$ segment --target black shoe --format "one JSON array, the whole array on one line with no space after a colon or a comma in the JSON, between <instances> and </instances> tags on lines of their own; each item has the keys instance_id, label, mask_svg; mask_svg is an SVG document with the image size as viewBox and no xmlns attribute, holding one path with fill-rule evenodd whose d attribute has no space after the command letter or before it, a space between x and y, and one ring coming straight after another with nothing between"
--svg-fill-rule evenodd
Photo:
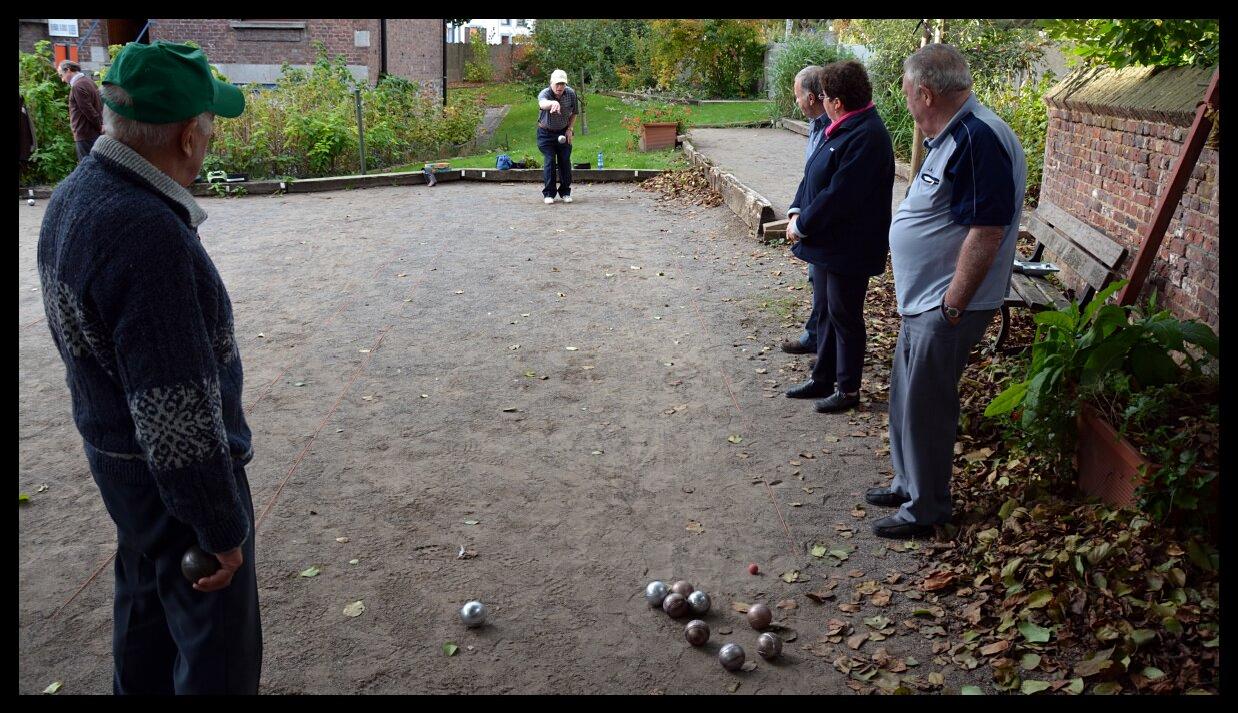
<instances>
[{"instance_id":1,"label":"black shoe","mask_svg":"<svg viewBox=\"0 0 1238 713\"><path fill-rule=\"evenodd\" d=\"M819 398L828 394L831 387L827 387L810 379L809 380L793 387L787 390L784 394L789 398L797 398L801 399L814 398Z\"/></svg>"},{"instance_id":2,"label":"black shoe","mask_svg":"<svg viewBox=\"0 0 1238 713\"><path fill-rule=\"evenodd\" d=\"M869 488L865 494L865 500L870 504L885 507L899 507L910 499L887 488Z\"/></svg>"},{"instance_id":3,"label":"black shoe","mask_svg":"<svg viewBox=\"0 0 1238 713\"><path fill-rule=\"evenodd\" d=\"M784 341L781 346L782 350L787 353L794 354L815 354L818 350L814 347L806 346L797 339Z\"/></svg>"},{"instance_id":4,"label":"black shoe","mask_svg":"<svg viewBox=\"0 0 1238 713\"><path fill-rule=\"evenodd\" d=\"M835 391L833 394L826 398L818 400L814 406L815 410L820 413L830 413L844 411L856 407L859 403L859 397L858 392L850 396L839 391Z\"/></svg>"},{"instance_id":5,"label":"black shoe","mask_svg":"<svg viewBox=\"0 0 1238 713\"><path fill-rule=\"evenodd\" d=\"M934 526L921 524L900 522L892 515L875 521L872 526L873 532L879 537L893 539L905 539L929 536L934 533Z\"/></svg>"}]
</instances>

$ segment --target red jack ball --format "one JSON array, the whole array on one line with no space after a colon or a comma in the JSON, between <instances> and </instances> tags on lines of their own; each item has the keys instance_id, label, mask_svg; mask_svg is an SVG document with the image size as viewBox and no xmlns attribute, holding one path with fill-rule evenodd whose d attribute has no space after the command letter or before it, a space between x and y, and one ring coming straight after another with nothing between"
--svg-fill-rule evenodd
<instances>
[{"instance_id":1,"label":"red jack ball","mask_svg":"<svg viewBox=\"0 0 1238 713\"><path fill-rule=\"evenodd\" d=\"M750 563L748 567L748 571L750 575L758 575L759 571L758 565L754 563Z\"/></svg>"}]
</instances>

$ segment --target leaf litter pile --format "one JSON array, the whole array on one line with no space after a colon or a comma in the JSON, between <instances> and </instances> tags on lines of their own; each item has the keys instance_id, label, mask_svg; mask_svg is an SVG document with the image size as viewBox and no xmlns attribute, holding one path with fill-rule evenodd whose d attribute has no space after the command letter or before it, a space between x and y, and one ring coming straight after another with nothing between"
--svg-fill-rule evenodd
<instances>
[{"instance_id":1,"label":"leaf litter pile","mask_svg":"<svg viewBox=\"0 0 1238 713\"><path fill-rule=\"evenodd\" d=\"M714 207L722 204L723 200L719 193L710 187L704 172L699 166L688 169L675 171L668 171L639 183L640 187L644 190L661 193L660 201L676 201L706 207Z\"/></svg>"},{"instance_id":2,"label":"leaf litter pile","mask_svg":"<svg viewBox=\"0 0 1238 713\"><path fill-rule=\"evenodd\" d=\"M1025 367L1019 359L994 353L990 347L997 319L976 350L960 384L961 422L951 485L955 511L951 526L940 528L934 541L887 544L890 549L912 551L925 561L921 571L902 582L894 572L886 581L859 581L837 606L844 613L860 613L862 604L885 607L893 594L922 602L909 620L895 623L880 615L863 619L863 626L832 618L813 652L835 657L831 644L845 643L851 651L832 660L854 691L895 693L941 690L945 679L939 671L923 675L904 673L924 662L891 657L885 648L861 652L864 644L911 631L933 640L933 663L971 671L983 666L991 673L993 691L1025 694L1218 693L1220 689L1220 552L1210 542L1153 521L1138 510L1114 508L1062 490L1042 460L1011 451L1000 423L983 417L984 408L1011 379L1021 378ZM888 382L899 325L892 275L889 270L872 280L866 302L868 345L864 396L875 402L888 401ZM1013 310L1008 346L1031 345L1036 330L1029 311ZM849 551L817 544L810 553L840 567ZM800 325L812 306L806 289L786 325ZM808 595L820 604L835 596L833 579L827 588ZM961 694L984 693L978 686L962 686Z\"/></svg>"}]
</instances>

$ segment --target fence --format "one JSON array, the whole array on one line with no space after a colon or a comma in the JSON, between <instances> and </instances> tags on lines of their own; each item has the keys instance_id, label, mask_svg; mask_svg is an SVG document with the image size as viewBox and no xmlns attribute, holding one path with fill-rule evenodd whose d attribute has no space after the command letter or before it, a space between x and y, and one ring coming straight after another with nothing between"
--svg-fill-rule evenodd
<instances>
[{"instance_id":1,"label":"fence","mask_svg":"<svg viewBox=\"0 0 1238 713\"><path fill-rule=\"evenodd\" d=\"M500 45L488 45L490 62L493 69L493 81L506 81L511 79L513 64L529 50L529 45L498 44ZM447 65L447 79L448 83L464 81L464 66L472 60L472 52L469 43L449 43L445 45Z\"/></svg>"}]
</instances>

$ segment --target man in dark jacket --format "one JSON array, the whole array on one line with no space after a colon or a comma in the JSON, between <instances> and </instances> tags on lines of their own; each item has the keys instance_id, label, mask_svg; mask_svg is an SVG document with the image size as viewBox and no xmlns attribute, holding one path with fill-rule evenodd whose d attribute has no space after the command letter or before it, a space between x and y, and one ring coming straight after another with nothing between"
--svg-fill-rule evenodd
<instances>
[{"instance_id":1,"label":"man in dark jacket","mask_svg":"<svg viewBox=\"0 0 1238 713\"><path fill-rule=\"evenodd\" d=\"M102 105L99 91L90 77L82 73L79 64L70 60L64 60L59 64L58 73L62 81L70 85L69 106L70 124L75 143L79 163L90 151L94 143L102 133Z\"/></svg>"},{"instance_id":2,"label":"man in dark jacket","mask_svg":"<svg viewBox=\"0 0 1238 713\"><path fill-rule=\"evenodd\" d=\"M251 433L241 410L242 370L228 294L196 231L207 216L186 188L199 173L217 116L236 117L244 110L244 97L235 86L215 81L203 52L186 44L128 44L114 61L103 87L105 134L52 196L39 234L38 263L48 325L65 366L75 424L81 434L89 467L117 529L114 595L114 693L257 693L262 648L254 558L254 511L244 467L252 458ZM218 560L219 570L190 583L181 573L181 556L194 544Z\"/></svg>"},{"instance_id":3,"label":"man in dark jacket","mask_svg":"<svg viewBox=\"0 0 1238 713\"><path fill-rule=\"evenodd\" d=\"M817 412L838 412L858 405L866 336L863 309L869 278L885 271L894 176L894 159L890 137L872 102L872 89L863 66L854 60L827 65L822 72L825 110L831 121L821 142L813 152L796 195L787 232L796 256L814 266L814 310L818 315L818 358L810 379L786 391L789 398L816 398Z\"/></svg>"}]
</instances>

